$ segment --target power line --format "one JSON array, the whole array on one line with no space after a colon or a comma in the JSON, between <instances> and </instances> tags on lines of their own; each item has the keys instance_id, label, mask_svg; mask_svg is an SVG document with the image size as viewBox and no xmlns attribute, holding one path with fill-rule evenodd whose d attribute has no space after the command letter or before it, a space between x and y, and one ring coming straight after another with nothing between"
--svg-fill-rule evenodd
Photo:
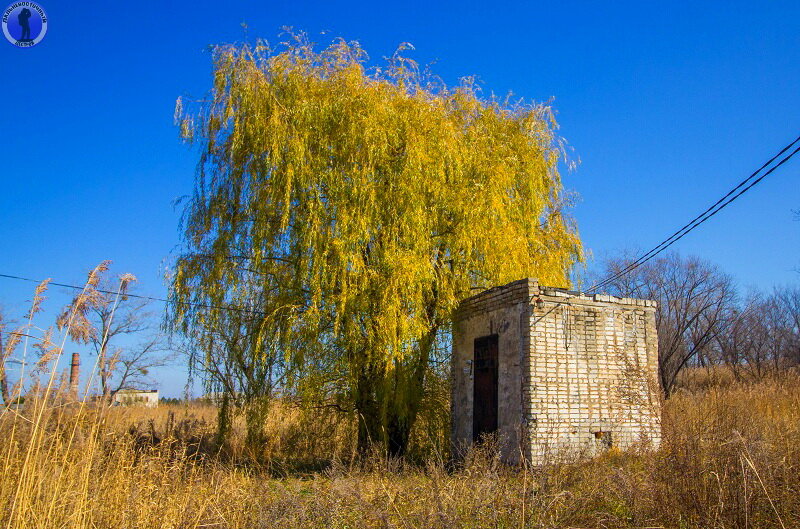
<instances>
[{"instance_id":1,"label":"power line","mask_svg":"<svg viewBox=\"0 0 800 529\"><path fill-rule=\"evenodd\" d=\"M134 294L127 292L124 293L95 288L92 289L98 292L113 295L119 294L124 296L129 297L168 304L191 306L203 308L225 310L255 314L263 316L266 313L259 311L240 307L212 305L192 302L185 302L150 296ZM43 281L20 276L0 273L0 277L30 282L39 284ZM77 290L84 290L86 286L81 286L51 281L47 284L55 286Z\"/></svg>"},{"instance_id":2,"label":"power line","mask_svg":"<svg viewBox=\"0 0 800 529\"><path fill-rule=\"evenodd\" d=\"M693 230L718 213L794 156L800 150L799 146L758 178L754 178L779 157L800 141L800 135L795 140L785 147L732 189L725 195L708 208L666 239L628 265L624 269L587 289L590 291L598 289L631 272L668 248Z\"/></svg>"}]
</instances>

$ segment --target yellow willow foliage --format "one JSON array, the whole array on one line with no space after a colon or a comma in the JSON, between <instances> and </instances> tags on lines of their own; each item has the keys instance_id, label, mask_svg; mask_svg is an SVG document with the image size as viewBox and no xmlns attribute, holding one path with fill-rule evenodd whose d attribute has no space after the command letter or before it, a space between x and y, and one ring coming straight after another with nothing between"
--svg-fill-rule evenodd
<instances>
[{"instance_id":1,"label":"yellow willow foliage","mask_svg":"<svg viewBox=\"0 0 800 529\"><path fill-rule=\"evenodd\" d=\"M418 348L432 330L445 326L459 301L479 289L530 276L550 285L567 286L569 270L582 257L579 237L565 210L569 205L556 167L562 151L550 107L480 99L469 79L452 89L419 72L414 62L395 54L384 69L366 69L366 55L357 43L338 41L320 52L300 38L275 52L264 44L218 47L215 52L214 85L208 101L192 113L178 103L176 115L185 139L201 147L197 187L184 215L186 250L178 259L172 281L174 300L205 304L205 308L177 304L173 318L194 333L212 327L225 316L217 306L233 306L255 311L259 322L252 347L256 354L277 344L306 344L287 353L299 362L314 348L346 352L348 361L390 367Z\"/></svg>"}]
</instances>

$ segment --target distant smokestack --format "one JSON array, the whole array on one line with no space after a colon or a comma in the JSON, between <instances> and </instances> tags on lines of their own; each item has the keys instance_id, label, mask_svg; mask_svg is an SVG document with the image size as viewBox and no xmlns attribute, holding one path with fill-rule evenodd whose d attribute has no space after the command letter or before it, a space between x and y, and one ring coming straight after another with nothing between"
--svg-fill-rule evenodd
<instances>
[{"instance_id":1,"label":"distant smokestack","mask_svg":"<svg viewBox=\"0 0 800 529\"><path fill-rule=\"evenodd\" d=\"M70 393L73 398L77 399L78 394L80 367L80 357L79 353L73 353L72 358L70 374Z\"/></svg>"}]
</instances>

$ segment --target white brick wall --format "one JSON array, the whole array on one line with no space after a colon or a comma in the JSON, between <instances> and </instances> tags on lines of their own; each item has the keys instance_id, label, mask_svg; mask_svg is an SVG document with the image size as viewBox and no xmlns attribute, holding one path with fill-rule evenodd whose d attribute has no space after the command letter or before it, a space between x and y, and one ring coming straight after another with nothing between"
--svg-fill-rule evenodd
<instances>
[{"instance_id":1,"label":"white brick wall","mask_svg":"<svg viewBox=\"0 0 800 529\"><path fill-rule=\"evenodd\" d=\"M607 296L585 296L539 286L534 280L527 279L492 289L464 301L457 313L453 339L453 358L452 439L457 446L471 442L473 388L467 367L472 358L474 338L500 332L499 404L499 432L504 459L516 463L521 452L535 464L554 458L594 455L610 446L624 449L641 442L655 446L660 442L660 395L657 379L657 345L654 302Z\"/></svg>"}]
</instances>

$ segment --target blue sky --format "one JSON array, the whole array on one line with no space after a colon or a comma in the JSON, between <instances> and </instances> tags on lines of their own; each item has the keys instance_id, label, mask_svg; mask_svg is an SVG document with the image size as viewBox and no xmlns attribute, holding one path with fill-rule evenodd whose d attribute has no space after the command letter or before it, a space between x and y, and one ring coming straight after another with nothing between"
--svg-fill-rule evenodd
<instances>
[{"instance_id":1,"label":"blue sky","mask_svg":"<svg viewBox=\"0 0 800 529\"><path fill-rule=\"evenodd\" d=\"M115 271L138 275L140 292L164 296L163 265L179 241L178 218L172 200L192 190L197 153L181 143L171 118L178 95L202 96L210 86L210 45L242 40L245 35L277 42L283 25L305 30L320 44L336 36L360 41L376 64L404 41L416 46L412 56L422 64L435 62L434 70L452 85L462 76L478 75L486 93L512 93L536 102L553 99L561 130L581 164L563 180L582 197L574 212L585 244L597 259L626 248L649 248L684 224L800 133L800 2L558 2L482 3L271 2L74 2L41 0L49 18L49 31L40 45L22 50L0 41L3 163L0 167L0 273L78 283L102 259L113 259ZM800 280L800 226L792 210L800 209L800 161L793 160L673 248L711 260L733 275L743 288L795 284ZM0 278L0 303L9 315L19 317L27 307L33 285ZM161 371L164 394L179 395L187 376L180 365ZM48 323L70 294L54 287L41 323Z\"/></svg>"}]
</instances>

